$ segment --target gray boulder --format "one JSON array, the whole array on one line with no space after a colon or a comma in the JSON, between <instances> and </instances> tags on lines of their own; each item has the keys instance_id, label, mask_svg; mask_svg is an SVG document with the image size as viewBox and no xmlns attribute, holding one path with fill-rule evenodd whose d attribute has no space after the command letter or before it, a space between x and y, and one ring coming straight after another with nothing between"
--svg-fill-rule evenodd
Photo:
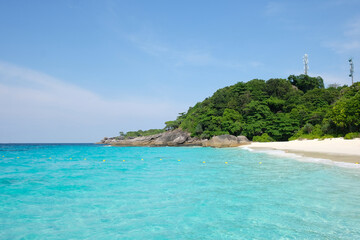
<instances>
[{"instance_id":1,"label":"gray boulder","mask_svg":"<svg viewBox=\"0 0 360 240\"><path fill-rule=\"evenodd\" d=\"M240 144L250 144L250 142L246 136L240 135L241 136L237 136L237 139Z\"/></svg>"},{"instance_id":2,"label":"gray boulder","mask_svg":"<svg viewBox=\"0 0 360 240\"><path fill-rule=\"evenodd\" d=\"M238 136L238 137L231 135L225 134L227 135L221 135L212 137L210 140L203 142L203 146L210 147L224 148L225 147L235 147L249 143L249 140L244 136Z\"/></svg>"},{"instance_id":3,"label":"gray boulder","mask_svg":"<svg viewBox=\"0 0 360 240\"><path fill-rule=\"evenodd\" d=\"M164 132L166 133L161 134L161 136L155 140L153 144L157 146L176 146L184 143L190 136L190 134L179 129L175 129L177 130L170 131Z\"/></svg>"}]
</instances>

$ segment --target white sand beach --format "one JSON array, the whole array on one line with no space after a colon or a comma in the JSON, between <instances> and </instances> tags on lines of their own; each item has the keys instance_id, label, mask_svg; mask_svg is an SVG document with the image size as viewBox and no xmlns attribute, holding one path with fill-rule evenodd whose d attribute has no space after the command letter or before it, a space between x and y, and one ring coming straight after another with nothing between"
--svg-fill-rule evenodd
<instances>
[{"instance_id":1,"label":"white sand beach","mask_svg":"<svg viewBox=\"0 0 360 240\"><path fill-rule=\"evenodd\" d=\"M299 140L283 142L269 142L263 143L257 142L253 142L249 145L244 146L254 150L259 149L271 149L282 150L286 152L293 153L308 157L312 157L328 159L335 161L347 162L352 163L360 163L360 138L350 140L346 140L342 138L332 138L334 139L316 140Z\"/></svg>"}]
</instances>

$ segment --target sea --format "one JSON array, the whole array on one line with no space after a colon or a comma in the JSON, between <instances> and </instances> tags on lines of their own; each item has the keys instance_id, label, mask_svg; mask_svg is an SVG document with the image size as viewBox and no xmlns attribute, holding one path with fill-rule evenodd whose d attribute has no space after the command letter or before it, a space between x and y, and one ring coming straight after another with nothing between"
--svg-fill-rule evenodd
<instances>
[{"instance_id":1,"label":"sea","mask_svg":"<svg viewBox=\"0 0 360 240\"><path fill-rule=\"evenodd\" d=\"M0 144L0 239L197 239L360 239L360 169L349 165L330 164L325 161L297 158L290 155L251 151L247 149L237 148L165 147L113 147L91 144Z\"/></svg>"}]
</instances>

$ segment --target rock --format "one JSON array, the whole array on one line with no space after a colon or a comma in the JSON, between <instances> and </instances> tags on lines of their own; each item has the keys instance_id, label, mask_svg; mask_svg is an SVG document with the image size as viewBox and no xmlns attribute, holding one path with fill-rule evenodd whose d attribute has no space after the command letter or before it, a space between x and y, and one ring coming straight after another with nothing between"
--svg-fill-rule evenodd
<instances>
[{"instance_id":1,"label":"rock","mask_svg":"<svg viewBox=\"0 0 360 240\"><path fill-rule=\"evenodd\" d=\"M164 133L158 138L154 141L154 145L161 146L176 146L185 142L190 136L190 134L179 129L175 129L177 130L169 131L168 131Z\"/></svg>"},{"instance_id":2,"label":"rock","mask_svg":"<svg viewBox=\"0 0 360 240\"><path fill-rule=\"evenodd\" d=\"M209 141L206 139L201 139L194 137L196 138L193 138L189 137L187 141L182 144L185 146L202 146L204 141Z\"/></svg>"},{"instance_id":3,"label":"rock","mask_svg":"<svg viewBox=\"0 0 360 240\"><path fill-rule=\"evenodd\" d=\"M249 143L249 140L244 136L237 136L227 135L215 136L209 140L205 139L200 139L195 137L191 137L189 133L185 132L180 129L169 131L162 133L149 136L135 137L125 139L124 137L103 138L98 144L109 144L115 146L199 146L222 147L235 147L240 145Z\"/></svg>"},{"instance_id":4,"label":"rock","mask_svg":"<svg viewBox=\"0 0 360 240\"><path fill-rule=\"evenodd\" d=\"M123 139L118 139L115 141L110 143L111 145L120 146L176 146L183 145L190 139L190 134L179 129L149 136L145 136L133 138ZM200 143L196 143L200 145L202 144Z\"/></svg>"},{"instance_id":5,"label":"rock","mask_svg":"<svg viewBox=\"0 0 360 240\"><path fill-rule=\"evenodd\" d=\"M237 137L238 142L242 144L250 144L250 142L246 136L241 135Z\"/></svg>"},{"instance_id":6,"label":"rock","mask_svg":"<svg viewBox=\"0 0 360 240\"><path fill-rule=\"evenodd\" d=\"M220 136L215 136L210 139L209 141L203 142L203 146L212 147L222 148L225 147L236 147L244 144L248 144L249 142L249 141L245 136L241 136L237 137L232 135L218 135Z\"/></svg>"}]
</instances>

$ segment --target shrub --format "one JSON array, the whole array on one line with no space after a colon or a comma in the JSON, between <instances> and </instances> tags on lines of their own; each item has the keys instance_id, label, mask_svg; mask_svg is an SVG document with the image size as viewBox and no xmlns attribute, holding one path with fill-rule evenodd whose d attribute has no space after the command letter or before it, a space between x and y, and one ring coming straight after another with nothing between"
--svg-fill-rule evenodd
<instances>
[{"instance_id":1,"label":"shrub","mask_svg":"<svg viewBox=\"0 0 360 240\"><path fill-rule=\"evenodd\" d=\"M334 138L334 136L329 134L327 134L325 135L320 137L319 140L322 140L330 138Z\"/></svg>"},{"instance_id":2,"label":"shrub","mask_svg":"<svg viewBox=\"0 0 360 240\"><path fill-rule=\"evenodd\" d=\"M360 138L360 133L358 132L353 132L346 134L344 138L345 139L349 139Z\"/></svg>"},{"instance_id":3,"label":"shrub","mask_svg":"<svg viewBox=\"0 0 360 240\"><path fill-rule=\"evenodd\" d=\"M312 124L308 123L303 127L303 132L304 132L308 134L309 134L313 131L314 127Z\"/></svg>"},{"instance_id":4,"label":"shrub","mask_svg":"<svg viewBox=\"0 0 360 240\"><path fill-rule=\"evenodd\" d=\"M301 140L302 139L306 139L310 140L315 139L320 139L322 138L324 134L321 129L321 126L318 124L314 126L308 123L300 130L291 137L290 136L289 141L295 140L297 139ZM309 132L311 128L311 132L309 134ZM330 137L332 135L326 135Z\"/></svg>"},{"instance_id":5,"label":"shrub","mask_svg":"<svg viewBox=\"0 0 360 240\"><path fill-rule=\"evenodd\" d=\"M252 140L256 142L271 142L276 141L266 133L264 133L260 136L254 136Z\"/></svg>"}]
</instances>

